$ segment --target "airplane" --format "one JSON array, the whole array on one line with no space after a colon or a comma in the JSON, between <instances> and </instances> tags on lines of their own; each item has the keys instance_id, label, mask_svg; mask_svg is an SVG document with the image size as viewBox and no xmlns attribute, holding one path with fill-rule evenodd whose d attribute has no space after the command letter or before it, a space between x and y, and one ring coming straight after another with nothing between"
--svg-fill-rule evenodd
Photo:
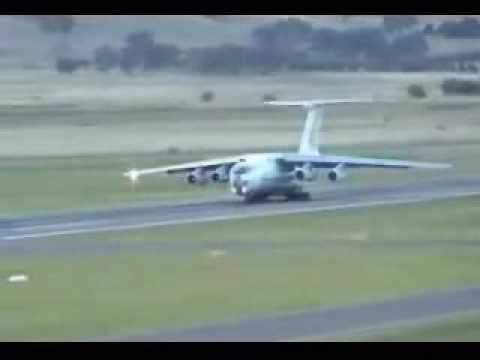
<instances>
[{"instance_id":1,"label":"airplane","mask_svg":"<svg viewBox=\"0 0 480 360\"><path fill-rule=\"evenodd\" d=\"M264 102L268 106L296 107L305 108L307 115L298 151L293 153L267 153L247 154L220 159L215 159L159 168L139 170L134 169L124 174L134 184L138 182L140 177L162 173L169 175L184 175L187 183L193 185L204 185L210 182L229 184L232 193L244 199L245 203L250 204L264 201L273 196L280 196L285 197L287 201L311 201L311 194L304 190L304 185L318 180L322 171L325 171L329 181L336 182L344 178L349 168L417 169L446 169L452 166L448 164L415 162L395 160L340 156L324 154L319 151L319 134L323 124L326 107L343 104L368 103L372 100L339 99L337 100L281 101Z\"/></svg>"}]
</instances>

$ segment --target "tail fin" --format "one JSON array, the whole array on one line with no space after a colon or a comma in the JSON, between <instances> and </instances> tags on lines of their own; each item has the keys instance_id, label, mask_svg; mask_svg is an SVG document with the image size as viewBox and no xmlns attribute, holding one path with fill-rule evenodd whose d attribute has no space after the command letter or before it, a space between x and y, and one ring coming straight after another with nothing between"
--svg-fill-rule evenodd
<instances>
[{"instance_id":1,"label":"tail fin","mask_svg":"<svg viewBox=\"0 0 480 360\"><path fill-rule=\"evenodd\" d=\"M324 110L325 106L332 105L358 103L368 103L373 101L371 100L363 100L341 99L339 100L324 100L302 101L282 101L266 102L265 105L282 106L293 106L302 107L307 110L307 116L298 152L304 155L319 155L320 137L320 132L323 126L324 114Z\"/></svg>"},{"instance_id":2,"label":"tail fin","mask_svg":"<svg viewBox=\"0 0 480 360\"><path fill-rule=\"evenodd\" d=\"M323 126L323 122L324 108L312 106L308 108L307 116L298 152L304 155L319 155L320 137L320 132Z\"/></svg>"}]
</instances>

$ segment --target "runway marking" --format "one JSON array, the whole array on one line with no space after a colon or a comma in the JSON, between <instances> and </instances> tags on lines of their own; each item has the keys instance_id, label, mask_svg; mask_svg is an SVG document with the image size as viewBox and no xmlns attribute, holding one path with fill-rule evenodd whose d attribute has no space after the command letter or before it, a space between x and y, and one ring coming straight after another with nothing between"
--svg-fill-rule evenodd
<instances>
[{"instance_id":1,"label":"runway marking","mask_svg":"<svg viewBox=\"0 0 480 360\"><path fill-rule=\"evenodd\" d=\"M257 217L270 217L284 215L308 213L349 209L389 205L394 205L414 203L443 199L465 197L480 195L480 191L474 192L457 192L427 196L419 195L424 197L406 199L374 201L327 206L321 206L297 209L288 209L268 211L238 215L233 214L229 215L206 217L197 219L179 220L173 220L154 222L147 222L139 224L109 226L91 229L84 229L57 231L33 234L29 234L5 236L1 239L5 241L10 241L26 239L43 238L71 235L77 235L101 232L112 232L126 230L134 230L166 226L193 224L245 219ZM63 227L60 223L58 226ZM95 222L90 222L89 225Z\"/></svg>"},{"instance_id":2,"label":"runway marking","mask_svg":"<svg viewBox=\"0 0 480 360\"><path fill-rule=\"evenodd\" d=\"M80 226L91 226L104 224L110 222L109 220L96 220L94 221L82 221L74 222L59 224L47 224L31 226L20 227L12 229L12 231L17 232L25 232L45 229L56 228L66 228Z\"/></svg>"}]
</instances>

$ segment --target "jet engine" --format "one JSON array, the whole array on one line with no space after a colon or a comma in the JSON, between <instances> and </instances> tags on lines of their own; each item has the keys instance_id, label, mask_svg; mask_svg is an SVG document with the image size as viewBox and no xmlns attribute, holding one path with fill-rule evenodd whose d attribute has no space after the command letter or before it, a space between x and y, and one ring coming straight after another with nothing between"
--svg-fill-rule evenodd
<instances>
[{"instance_id":1,"label":"jet engine","mask_svg":"<svg viewBox=\"0 0 480 360\"><path fill-rule=\"evenodd\" d=\"M186 180L188 184L195 185L199 185L204 184L208 181L207 177L203 174L201 170L197 170L187 175Z\"/></svg>"},{"instance_id":2,"label":"jet engine","mask_svg":"<svg viewBox=\"0 0 480 360\"><path fill-rule=\"evenodd\" d=\"M318 172L309 165L304 165L306 166L296 168L294 171L294 178L298 181L302 182L304 181L308 181L308 182L316 180L318 176Z\"/></svg>"},{"instance_id":3,"label":"jet engine","mask_svg":"<svg viewBox=\"0 0 480 360\"><path fill-rule=\"evenodd\" d=\"M211 173L210 178L212 182L217 183L224 183L228 182L229 178L227 171L224 166L220 168L215 171L216 172Z\"/></svg>"},{"instance_id":4,"label":"jet engine","mask_svg":"<svg viewBox=\"0 0 480 360\"><path fill-rule=\"evenodd\" d=\"M346 175L344 172L344 166L342 165L340 165L335 168L328 173L328 179L332 182L336 182L346 177Z\"/></svg>"}]
</instances>

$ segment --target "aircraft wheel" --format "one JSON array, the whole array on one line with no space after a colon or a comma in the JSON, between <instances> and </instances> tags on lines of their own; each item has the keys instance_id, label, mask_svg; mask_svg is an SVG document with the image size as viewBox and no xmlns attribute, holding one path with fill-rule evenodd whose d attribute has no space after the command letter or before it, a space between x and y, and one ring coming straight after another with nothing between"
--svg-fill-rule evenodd
<instances>
[{"instance_id":1,"label":"aircraft wheel","mask_svg":"<svg viewBox=\"0 0 480 360\"><path fill-rule=\"evenodd\" d=\"M262 202L266 200L271 195L267 194L247 194L244 199L245 203L248 204L253 204Z\"/></svg>"},{"instance_id":2,"label":"aircraft wheel","mask_svg":"<svg viewBox=\"0 0 480 360\"><path fill-rule=\"evenodd\" d=\"M299 193L291 193L286 195L287 201L311 201L311 194L306 192L301 192Z\"/></svg>"}]
</instances>

